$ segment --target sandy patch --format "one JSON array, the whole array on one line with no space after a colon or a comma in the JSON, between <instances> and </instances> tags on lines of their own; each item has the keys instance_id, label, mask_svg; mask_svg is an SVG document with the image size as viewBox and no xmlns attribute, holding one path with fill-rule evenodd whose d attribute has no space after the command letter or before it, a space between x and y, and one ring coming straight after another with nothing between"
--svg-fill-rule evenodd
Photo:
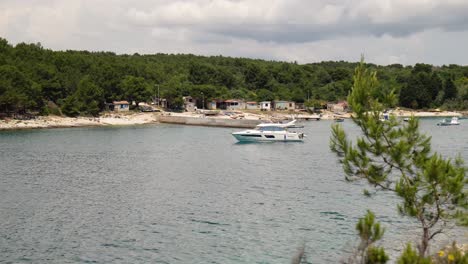
<instances>
[{"instance_id":1,"label":"sandy patch","mask_svg":"<svg viewBox=\"0 0 468 264\"><path fill-rule=\"evenodd\" d=\"M46 128L75 127L98 126L125 125L136 125L147 124L157 122L157 114L151 113L134 113L130 114L104 114L103 116L95 118L91 117L79 117L75 118L55 116L42 116L32 120L11 120L13 119L0 120L0 130L21 129Z\"/></svg>"}]
</instances>

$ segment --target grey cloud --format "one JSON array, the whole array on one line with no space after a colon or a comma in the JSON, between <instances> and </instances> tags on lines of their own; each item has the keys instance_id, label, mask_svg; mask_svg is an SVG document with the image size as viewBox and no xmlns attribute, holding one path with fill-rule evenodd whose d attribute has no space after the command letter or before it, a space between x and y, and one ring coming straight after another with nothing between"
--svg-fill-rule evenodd
<instances>
[{"instance_id":1,"label":"grey cloud","mask_svg":"<svg viewBox=\"0 0 468 264\"><path fill-rule=\"evenodd\" d=\"M408 5L400 1L394 1L394 5L386 8L392 11L382 10L376 7L377 3L383 1L360 1L361 5L355 3L358 1L332 1L333 5L325 1L281 1L259 2L252 4L246 9L243 1L234 1L219 0L215 1L174 2L149 10L132 9L127 15L129 19L138 25L147 26L164 26L170 28L189 28L204 32L257 40L265 42L272 41L282 43L307 42L333 38L341 36L364 36L368 35L381 36L386 34L398 37L402 37L427 30L439 28L448 31L462 31L468 28L468 2L458 1L431 1L436 3L429 7L426 6L428 2L415 0L416 4ZM262 7L272 12L262 12ZM238 11L243 9L247 10L246 14Z\"/></svg>"},{"instance_id":2,"label":"grey cloud","mask_svg":"<svg viewBox=\"0 0 468 264\"><path fill-rule=\"evenodd\" d=\"M364 53L369 61L382 64L395 63L411 64L417 62L440 64L457 63L468 64L468 55L464 51L468 45L468 0L394 0L390 1L370 0L258 0L254 1L234 0L141 0L137 1L125 0L0 0L0 35L13 43L23 42L40 42L46 47L58 50L74 49L105 50L120 53L193 53L203 55L220 55L294 61L304 63L322 60L359 60L360 53Z\"/></svg>"}]
</instances>

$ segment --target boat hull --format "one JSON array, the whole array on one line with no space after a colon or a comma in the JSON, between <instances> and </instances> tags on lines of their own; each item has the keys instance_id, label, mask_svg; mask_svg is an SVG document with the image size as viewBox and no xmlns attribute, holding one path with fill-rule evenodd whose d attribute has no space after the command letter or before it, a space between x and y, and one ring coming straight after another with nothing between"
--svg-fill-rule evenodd
<instances>
[{"instance_id":1,"label":"boat hull","mask_svg":"<svg viewBox=\"0 0 468 264\"><path fill-rule=\"evenodd\" d=\"M458 123L439 123L436 125L441 126L455 126L460 124Z\"/></svg>"},{"instance_id":2,"label":"boat hull","mask_svg":"<svg viewBox=\"0 0 468 264\"><path fill-rule=\"evenodd\" d=\"M458 123L458 118L456 117L452 117L451 121L447 121L447 119L441 120L443 121L436 124L439 126L449 126L460 125L459 121Z\"/></svg>"},{"instance_id":3,"label":"boat hull","mask_svg":"<svg viewBox=\"0 0 468 264\"><path fill-rule=\"evenodd\" d=\"M301 133L287 133L283 134L275 133L244 133L239 132L231 134L240 142L302 142L303 140L303 134Z\"/></svg>"}]
</instances>

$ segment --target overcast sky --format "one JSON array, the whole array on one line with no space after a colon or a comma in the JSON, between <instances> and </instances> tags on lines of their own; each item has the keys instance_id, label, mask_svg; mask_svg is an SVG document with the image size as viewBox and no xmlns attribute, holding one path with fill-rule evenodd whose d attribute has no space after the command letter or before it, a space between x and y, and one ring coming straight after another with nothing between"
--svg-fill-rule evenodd
<instances>
[{"instance_id":1,"label":"overcast sky","mask_svg":"<svg viewBox=\"0 0 468 264\"><path fill-rule=\"evenodd\" d=\"M457 64L468 65L468 0L33 0L32 0L0 0L0 36L15 44L22 42L41 42L44 47L56 50L76 49L80 50L111 51L118 53L190 53L202 55L218 55L257 58L305 63L327 60L358 61L361 53L365 55L367 61L384 65L394 63L411 64L422 62L440 65L445 64Z\"/></svg>"}]
</instances>

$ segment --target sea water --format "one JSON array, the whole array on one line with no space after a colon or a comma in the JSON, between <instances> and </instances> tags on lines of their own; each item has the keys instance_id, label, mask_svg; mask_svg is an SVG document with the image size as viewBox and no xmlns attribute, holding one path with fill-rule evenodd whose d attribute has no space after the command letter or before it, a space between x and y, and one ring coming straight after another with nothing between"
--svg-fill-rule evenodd
<instances>
[{"instance_id":1,"label":"sea water","mask_svg":"<svg viewBox=\"0 0 468 264\"><path fill-rule=\"evenodd\" d=\"M418 224L411 219L399 216L396 211L397 198L390 192L378 192L371 199L362 195L363 188L374 190L363 182L347 182L335 155L329 151L329 142L331 121L310 121L303 123L307 137L303 143L270 143L238 144L230 133L239 129L171 125L163 124L133 127L56 129L0 132L0 262L11 263L288 263L301 246L305 246L307 260L311 263L336 263L348 256L358 242L354 224L369 209L374 211L378 219L386 229L384 244L392 256L397 255L407 242L416 242L419 236ZM454 158L458 154L468 162L468 123L455 127L436 127L437 119L421 120L421 129L433 137L433 150ZM466 229L455 227L434 241L440 245L446 245L454 238L467 242ZM342 125L352 135L357 135L358 129L347 119Z\"/></svg>"}]
</instances>

